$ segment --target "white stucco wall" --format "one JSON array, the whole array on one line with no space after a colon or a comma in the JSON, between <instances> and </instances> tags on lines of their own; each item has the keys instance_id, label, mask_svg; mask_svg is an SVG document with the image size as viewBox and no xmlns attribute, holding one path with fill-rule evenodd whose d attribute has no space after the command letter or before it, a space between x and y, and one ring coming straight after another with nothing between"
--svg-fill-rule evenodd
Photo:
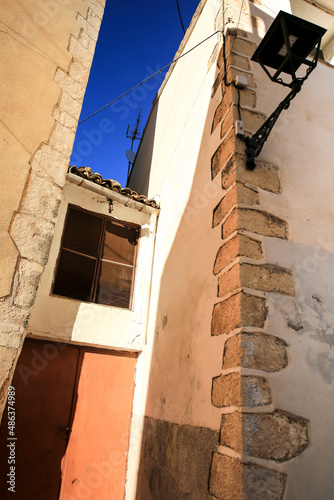
<instances>
[{"instance_id":1,"label":"white stucco wall","mask_svg":"<svg viewBox=\"0 0 334 500\"><path fill-rule=\"evenodd\" d=\"M212 275L213 260L220 243L220 229L212 230L212 210L219 201L221 192L218 179L212 183L210 175L210 159L219 144L219 130L216 131L210 144L205 138L210 137L212 115L208 111L215 74L215 63L208 69L208 62L218 39L216 35L177 62L151 114L137 158L130 185L139 191L147 186L146 169L151 166L148 188L148 197L158 194L161 198L161 209L156 243L149 325L149 341L152 348L150 365L147 371L148 390L144 410L147 416L179 423L219 429L221 412L210 403L212 379L221 369L222 338L210 338L210 326L212 310L216 295L216 278ZM189 50L215 31L214 21L222 2L207 0L202 13L184 49ZM214 100L217 105L222 96L218 92Z\"/></svg>"},{"instance_id":2,"label":"white stucco wall","mask_svg":"<svg viewBox=\"0 0 334 500\"><path fill-rule=\"evenodd\" d=\"M217 130L209 143L202 139L210 136L211 123L206 121L215 69L206 69L216 39L212 39L177 63L153 111L137 159L132 184L135 188L148 186L148 196L160 195L162 208L157 236L149 326L149 337L152 347L150 369L147 373L148 386L145 415L178 423L219 428L221 412L210 405L211 381L221 371L222 338L209 338L212 306L216 299L216 279L212 274L213 259L220 244L220 229L211 229L211 213L220 199L219 180L210 181L210 160L220 139ZM333 300L334 296L334 206L332 191L334 186L333 151L334 68L320 61L287 111L283 112L264 147L259 159L278 167L282 184L282 194L278 195L260 190L260 208L285 220L289 223L289 239L264 238L266 262L290 268L295 272L297 287L296 298L269 293L269 311L266 331L285 340L289 347L289 366L281 372L267 375L273 392L273 406L310 420L310 445L300 456L277 468L289 472L285 499L329 500L333 497L334 431L331 416L334 412ZM258 65L253 64L252 69L257 85L257 111L269 115L289 91L271 82ZM209 0L186 46L191 47L214 31L213 22L218 3ZM251 14L260 20L257 26L266 30L280 9L291 12L290 3L271 0L262 7L250 3ZM249 39L259 43L261 32L248 24ZM145 174L150 169L149 181Z\"/></svg>"},{"instance_id":3,"label":"white stucco wall","mask_svg":"<svg viewBox=\"0 0 334 500\"><path fill-rule=\"evenodd\" d=\"M263 209L287 221L289 225L289 242L270 238L265 239L266 260L294 270L297 284L297 296L289 298L271 294L269 311L268 332L285 339L289 346L291 358L288 368L281 373L268 376L273 390L275 406L308 419L310 423L310 445L303 453L290 463L286 499L302 498L312 500L316 498L329 500L333 497L334 483L332 472L334 461L334 429L332 417L334 410L334 357L332 351L334 343L333 329L334 311L334 228L333 224L334 208L333 196L334 178L332 146L334 129L334 93L334 68L320 62L288 109L283 112L263 149L260 158L278 166L282 182L282 195L276 196L261 191L261 205ZM273 95L271 84L255 64L253 70L257 82L259 109L269 115L287 92L275 85L277 92Z\"/></svg>"},{"instance_id":4,"label":"white stucco wall","mask_svg":"<svg viewBox=\"0 0 334 500\"><path fill-rule=\"evenodd\" d=\"M267 211L287 221L289 225L289 240L285 241L273 238L264 238L266 261L292 269L295 273L297 289L296 297L288 297L269 293L269 308L267 332L285 340L289 347L289 366L280 373L267 375L273 391L273 407L307 418L310 424L310 445L303 453L287 463L288 481L285 498L289 500L300 498L311 500L318 498L329 500L333 497L334 483L332 472L334 461L334 428L331 416L334 411L334 359L332 348L334 343L333 330L334 311L333 307L334 291L334 228L333 224L334 206L332 194L334 178L332 146L334 129L333 111L334 107L334 68L319 60L318 65L291 104L289 110L283 111L262 150L258 159L277 166L281 175L282 192L279 196L260 190L260 205L262 210ZM252 63L252 70L257 86L257 110L269 116L289 91L270 81L258 64ZM273 16L280 9L291 12L289 8L283 8L280 2L265 2L271 9L262 8L257 5L250 5L252 15L262 18L264 25L268 27L268 15ZM259 44L258 33L249 28L249 38Z\"/></svg>"},{"instance_id":5,"label":"white stucco wall","mask_svg":"<svg viewBox=\"0 0 334 500\"><path fill-rule=\"evenodd\" d=\"M39 287L35 304L32 311L28 327L28 334L37 337L48 338L55 341L78 343L101 347L120 348L137 351L141 351L145 344L149 296L156 221L158 212L155 208L151 210L144 207L145 211L128 207L114 200L111 214L109 214L109 201L108 196L112 196L112 192L105 188L101 188L87 181L94 188L100 189L101 194L67 181L64 190L48 262ZM51 294L52 286L68 204L76 205L95 213L109 215L113 218L135 223L141 225L141 234L138 246L138 255L135 276L132 308L128 309L83 302ZM77 178L79 184L81 179Z\"/></svg>"}]
</instances>

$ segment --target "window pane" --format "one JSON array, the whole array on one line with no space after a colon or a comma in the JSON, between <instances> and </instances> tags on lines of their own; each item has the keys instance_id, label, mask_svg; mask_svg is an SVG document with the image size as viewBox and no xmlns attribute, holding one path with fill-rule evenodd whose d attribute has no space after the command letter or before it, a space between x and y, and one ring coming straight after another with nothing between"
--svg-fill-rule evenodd
<instances>
[{"instance_id":1,"label":"window pane","mask_svg":"<svg viewBox=\"0 0 334 500\"><path fill-rule=\"evenodd\" d=\"M133 268L115 264L108 262L102 262L100 272L97 291L96 302L102 304L115 306L125 308L129 308L130 304L130 299L131 287Z\"/></svg>"},{"instance_id":2,"label":"window pane","mask_svg":"<svg viewBox=\"0 0 334 500\"><path fill-rule=\"evenodd\" d=\"M84 301L91 301L90 292L93 279L96 260L69 252L65 250L62 250L57 273L52 293Z\"/></svg>"},{"instance_id":3,"label":"window pane","mask_svg":"<svg viewBox=\"0 0 334 500\"><path fill-rule=\"evenodd\" d=\"M139 229L134 227L125 227L118 223L108 221L106 225L106 229L104 245L102 258L108 260L126 264L133 265L134 261L135 250L139 234Z\"/></svg>"},{"instance_id":4,"label":"window pane","mask_svg":"<svg viewBox=\"0 0 334 500\"><path fill-rule=\"evenodd\" d=\"M100 218L73 208L70 208L69 210L62 246L68 249L74 250L81 253L92 256L97 256L98 247L103 220Z\"/></svg>"}]
</instances>

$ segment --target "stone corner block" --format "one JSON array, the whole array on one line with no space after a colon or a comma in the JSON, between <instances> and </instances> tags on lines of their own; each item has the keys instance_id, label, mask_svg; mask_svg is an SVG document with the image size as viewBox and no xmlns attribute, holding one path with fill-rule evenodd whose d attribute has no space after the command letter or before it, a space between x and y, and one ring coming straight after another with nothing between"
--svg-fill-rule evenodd
<instances>
[{"instance_id":1,"label":"stone corner block","mask_svg":"<svg viewBox=\"0 0 334 500\"><path fill-rule=\"evenodd\" d=\"M97 0L85 0L89 8L101 19L102 19L104 11L104 9L100 2Z\"/></svg>"},{"instance_id":2,"label":"stone corner block","mask_svg":"<svg viewBox=\"0 0 334 500\"><path fill-rule=\"evenodd\" d=\"M12 239L7 231L3 230L4 231L0 231L0 246L1 250L0 257L0 266L1 270L0 279L0 298L10 295L12 287L13 277L14 276L18 258L19 253Z\"/></svg>"},{"instance_id":3,"label":"stone corner block","mask_svg":"<svg viewBox=\"0 0 334 500\"><path fill-rule=\"evenodd\" d=\"M230 269L219 277L218 282L218 296L223 296L232 291L241 287L245 287L265 292L279 293L291 296L295 296L295 282L293 272L279 266L264 264L257 265L245 263L237 263Z\"/></svg>"},{"instance_id":4,"label":"stone corner block","mask_svg":"<svg viewBox=\"0 0 334 500\"><path fill-rule=\"evenodd\" d=\"M65 157L70 158L75 137L75 132L69 128L62 125L58 122L55 121L56 125L51 135L48 143L51 148L54 149L64 155Z\"/></svg>"},{"instance_id":5,"label":"stone corner block","mask_svg":"<svg viewBox=\"0 0 334 500\"><path fill-rule=\"evenodd\" d=\"M288 223L285 221L269 213L251 208L234 208L222 225L222 238L224 239L231 235L235 230L245 230L257 234L270 237L274 237L282 239L288 239Z\"/></svg>"},{"instance_id":6,"label":"stone corner block","mask_svg":"<svg viewBox=\"0 0 334 500\"><path fill-rule=\"evenodd\" d=\"M93 58L93 54L95 53L91 51L82 45L82 43L78 40L75 37L71 36L68 49L69 51L72 55L74 59L79 61L84 67L89 68L90 68Z\"/></svg>"},{"instance_id":7,"label":"stone corner block","mask_svg":"<svg viewBox=\"0 0 334 500\"><path fill-rule=\"evenodd\" d=\"M54 81L60 86L61 90L65 92L70 95L74 99L75 99L81 103L83 99L85 92L85 86L80 83L74 79L71 75L65 72L59 68L57 68L54 78Z\"/></svg>"},{"instance_id":8,"label":"stone corner block","mask_svg":"<svg viewBox=\"0 0 334 500\"><path fill-rule=\"evenodd\" d=\"M212 319L212 326L211 335L218 335L224 333L229 333L235 329L245 326L251 326L261 328L263 327L267 316L267 310L266 301L264 298L251 295L244 292L240 292L214 305Z\"/></svg>"},{"instance_id":9,"label":"stone corner block","mask_svg":"<svg viewBox=\"0 0 334 500\"><path fill-rule=\"evenodd\" d=\"M100 17L90 8L88 8L87 17L87 21L95 30L99 31L101 23L101 17Z\"/></svg>"},{"instance_id":10,"label":"stone corner block","mask_svg":"<svg viewBox=\"0 0 334 500\"><path fill-rule=\"evenodd\" d=\"M211 178L214 179L218 173L224 169L229 159L235 154L244 155L245 151L245 145L240 139L235 136L234 127L226 136L221 143L215 152L211 159Z\"/></svg>"},{"instance_id":11,"label":"stone corner block","mask_svg":"<svg viewBox=\"0 0 334 500\"><path fill-rule=\"evenodd\" d=\"M77 120L74 118L60 107L60 106L56 105L53 111L53 116L55 120L65 127L69 128L73 131L76 132L77 126Z\"/></svg>"},{"instance_id":12,"label":"stone corner block","mask_svg":"<svg viewBox=\"0 0 334 500\"><path fill-rule=\"evenodd\" d=\"M221 453L213 453L210 475L209 488L210 493L220 500L252 499L261 500L281 500L284 494L286 483L286 475L254 464L241 462L239 459L220 454Z\"/></svg>"},{"instance_id":13,"label":"stone corner block","mask_svg":"<svg viewBox=\"0 0 334 500\"><path fill-rule=\"evenodd\" d=\"M214 263L213 274L216 275L220 273L223 269L233 262L236 258L241 256L256 259L260 259L264 257L264 255L261 241L249 237L241 234L237 234L232 238L224 243L219 249Z\"/></svg>"},{"instance_id":14,"label":"stone corner block","mask_svg":"<svg viewBox=\"0 0 334 500\"><path fill-rule=\"evenodd\" d=\"M227 415L223 415L220 436L220 444L241 453L254 457L281 462L289 460L297 456L303 452L309 444L308 431L308 421L303 418L286 414L281 411L277 410L273 413L263 413L259 414L253 413L245 413L235 412Z\"/></svg>"},{"instance_id":15,"label":"stone corner block","mask_svg":"<svg viewBox=\"0 0 334 500\"><path fill-rule=\"evenodd\" d=\"M237 372L233 372L235 373L223 374L213 379L212 388L212 404L219 408L232 406L243 407L260 407L268 405L272 403L271 392L268 383L264 377L242 375Z\"/></svg>"},{"instance_id":16,"label":"stone corner block","mask_svg":"<svg viewBox=\"0 0 334 500\"><path fill-rule=\"evenodd\" d=\"M66 175L69 163L69 158L65 156L61 153L53 149L48 144L42 144L35 154L31 162L31 169L32 173L50 180L62 188L66 180Z\"/></svg>"},{"instance_id":17,"label":"stone corner block","mask_svg":"<svg viewBox=\"0 0 334 500\"><path fill-rule=\"evenodd\" d=\"M287 345L285 341L274 336L261 333L241 332L228 339L225 344L223 360L223 369L239 368L243 368L259 370L271 373L279 371L287 367L288 363L288 358Z\"/></svg>"},{"instance_id":18,"label":"stone corner block","mask_svg":"<svg viewBox=\"0 0 334 500\"><path fill-rule=\"evenodd\" d=\"M242 32L237 34L232 32L231 33L232 36L227 37L227 46L226 51L233 49L233 51L243 55L251 57L254 53L257 47L255 43L240 36L244 36Z\"/></svg>"},{"instance_id":19,"label":"stone corner block","mask_svg":"<svg viewBox=\"0 0 334 500\"><path fill-rule=\"evenodd\" d=\"M44 219L39 219L33 215L17 213L14 219L11 230L11 235L19 251L21 256L27 259L45 266L47 261L54 231L54 224Z\"/></svg>"},{"instance_id":20,"label":"stone corner block","mask_svg":"<svg viewBox=\"0 0 334 500\"><path fill-rule=\"evenodd\" d=\"M54 185L50 180L31 173L27 184L25 196L23 197L21 205L21 211L35 215L36 213L40 217L55 223L56 220L61 199L62 189L59 187Z\"/></svg>"},{"instance_id":21,"label":"stone corner block","mask_svg":"<svg viewBox=\"0 0 334 500\"><path fill-rule=\"evenodd\" d=\"M28 309L32 307L36 296L37 290L39 284L40 278L44 269L41 265L34 262L30 262L25 259L21 259L18 277L19 275L18 285L16 293L14 300L15 305Z\"/></svg>"},{"instance_id":22,"label":"stone corner block","mask_svg":"<svg viewBox=\"0 0 334 500\"><path fill-rule=\"evenodd\" d=\"M226 194L219 203L214 209L213 214L213 219L212 226L214 227L218 225L233 207L241 204L248 205L259 205L259 195L257 191L244 185L237 182Z\"/></svg>"},{"instance_id":23,"label":"stone corner block","mask_svg":"<svg viewBox=\"0 0 334 500\"><path fill-rule=\"evenodd\" d=\"M222 172L222 186L225 190L236 181L256 186L264 190L278 194L281 192L281 184L278 170L276 166L267 164L262 162L256 161L256 168L253 170L247 170L245 163L245 157L241 155L233 155L226 164Z\"/></svg>"}]
</instances>

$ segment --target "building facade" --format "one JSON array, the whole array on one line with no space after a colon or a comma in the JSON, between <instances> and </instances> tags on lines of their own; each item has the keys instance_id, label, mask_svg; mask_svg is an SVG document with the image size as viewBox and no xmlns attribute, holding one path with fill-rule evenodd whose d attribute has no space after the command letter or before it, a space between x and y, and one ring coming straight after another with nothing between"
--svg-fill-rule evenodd
<instances>
[{"instance_id":1,"label":"building facade","mask_svg":"<svg viewBox=\"0 0 334 500\"><path fill-rule=\"evenodd\" d=\"M149 196L157 193L162 196L154 263L149 333L152 339L152 352L138 488L139 498L217 498L221 499L258 498L331 498L334 486L330 470L334 458L330 417L333 400L332 314L333 243L331 190L333 174L330 146L333 133L333 68L330 64L333 40L333 9L329 2L202 1L177 55L182 54L225 25L225 49L219 33L177 62L167 76L153 106L130 179L130 186ZM246 169L245 143L235 135L235 120L243 120L246 136L254 133L288 93L288 89L271 82L259 65L249 59L280 9L328 28L322 43L324 57L287 110L283 111L264 146L253 171ZM238 90L233 84L239 74L247 79L247 87Z\"/></svg>"},{"instance_id":2,"label":"building facade","mask_svg":"<svg viewBox=\"0 0 334 500\"><path fill-rule=\"evenodd\" d=\"M72 167L67 174L69 158L103 8L99 1L45 3L43 23L40 10L28 2L29 18L37 26L33 40L25 33L20 33L36 47L13 68L9 56L5 112L6 182L3 236L2 316L5 320L1 341L2 408L6 402L9 384L37 401L37 417L22 396L22 409L40 424L45 407L49 408L48 420L57 429L55 443L63 442L53 466L59 474L42 488L53 486L53 498L121 498L141 500L199 499L332 499L334 372L332 315L334 269L331 189L334 184L331 148L333 129L333 11L330 1L291 1L201 0L176 56L184 56L171 66L154 102L126 189L86 169ZM328 28L322 44L323 58L289 108L281 114L252 171L246 168L245 143L236 135L235 120L243 121L246 135L254 134L288 92L270 80L251 57L280 9ZM56 30L58 20L63 29L53 35L53 46L41 45L45 31ZM23 98L21 73L25 63L32 75ZM58 397L66 398L66 416L53 409ZM248 80L243 89L234 85L238 75ZM42 104L35 94L39 84L45 88ZM15 51L13 36L9 36L5 49ZM20 32L8 17L8 30ZM22 121L12 119L24 110ZM27 477L16 487L26 488Z\"/></svg>"},{"instance_id":3,"label":"building facade","mask_svg":"<svg viewBox=\"0 0 334 500\"><path fill-rule=\"evenodd\" d=\"M1 409L4 407L8 382L12 376L15 363L25 335L25 328L35 297L39 281L47 261L62 192L93 55L104 8L104 1L52 1L46 2L3 2L1 8L1 44L2 66L1 92L3 96L1 127L3 139L1 149L3 180L1 190L3 210L1 221L1 282L0 286L2 323L1 340Z\"/></svg>"}]
</instances>

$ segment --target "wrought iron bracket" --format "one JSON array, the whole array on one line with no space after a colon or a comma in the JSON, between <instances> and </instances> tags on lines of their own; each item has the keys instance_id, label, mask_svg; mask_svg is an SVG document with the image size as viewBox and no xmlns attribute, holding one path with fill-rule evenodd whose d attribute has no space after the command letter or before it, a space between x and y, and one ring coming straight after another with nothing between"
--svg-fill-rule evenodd
<instances>
[{"instance_id":1,"label":"wrought iron bracket","mask_svg":"<svg viewBox=\"0 0 334 500\"><path fill-rule=\"evenodd\" d=\"M301 89L303 83L308 78L310 74L316 67L319 55L321 38L321 36L316 47L316 52L313 60L303 62L308 66L304 77L298 79L294 73L294 78L291 83L285 83L281 78L277 78L277 75L281 69L275 74L275 78L271 76L267 69L260 63L264 70L269 76L271 80L284 86L291 88L290 92L282 102L277 107L274 111L254 135L250 137L238 136L246 143L246 157L247 155L246 166L248 169L253 170L256 165L254 160L260 153L264 144L281 113L284 109L288 109L291 101Z\"/></svg>"},{"instance_id":2,"label":"wrought iron bracket","mask_svg":"<svg viewBox=\"0 0 334 500\"><path fill-rule=\"evenodd\" d=\"M249 136L242 138L246 145L246 157L247 155L246 165L248 169L253 170L255 167L255 159L260 153L271 131L280 115L282 111L289 108L291 101L301 89L302 84L304 81L304 79L300 79L293 82L293 86L291 91L286 97L277 107L274 111L264 123L258 130L257 132L250 137Z\"/></svg>"}]
</instances>

